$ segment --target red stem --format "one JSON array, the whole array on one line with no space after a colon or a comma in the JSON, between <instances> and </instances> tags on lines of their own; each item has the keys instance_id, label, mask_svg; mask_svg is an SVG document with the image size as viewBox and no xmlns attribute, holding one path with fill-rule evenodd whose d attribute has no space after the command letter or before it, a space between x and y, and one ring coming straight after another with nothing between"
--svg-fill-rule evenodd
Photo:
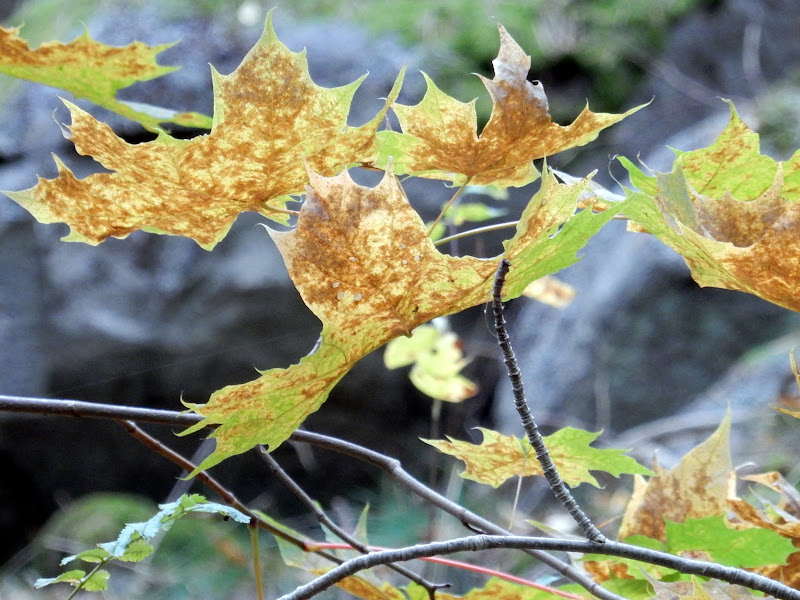
<instances>
[{"instance_id":1,"label":"red stem","mask_svg":"<svg viewBox=\"0 0 800 600\"><path fill-rule=\"evenodd\" d=\"M582 596L566 592L503 572L455 560L435 556L422 558L421 560L445 565L500 578L515 583L554 594L570 600L583 600ZM316 542L309 546L309 551L315 551L318 549L331 549L354 550L352 546L342 543ZM389 550L388 548L376 546L368 546L370 551L382 551Z\"/></svg>"}]
</instances>

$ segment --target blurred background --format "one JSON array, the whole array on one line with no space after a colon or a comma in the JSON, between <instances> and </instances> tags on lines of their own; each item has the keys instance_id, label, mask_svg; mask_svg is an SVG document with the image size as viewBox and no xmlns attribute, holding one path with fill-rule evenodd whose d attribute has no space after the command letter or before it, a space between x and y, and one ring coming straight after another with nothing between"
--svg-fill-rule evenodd
<instances>
[{"instance_id":1,"label":"blurred background","mask_svg":"<svg viewBox=\"0 0 800 600\"><path fill-rule=\"evenodd\" d=\"M638 157L655 170L670 170L673 148L687 150L710 144L728 120L728 107L719 98L732 98L745 121L762 134L763 151L785 160L800 143L800 5L793 0L576 0L396 2L310 0L281 5L272 16L278 37L294 51L307 47L311 75L320 86L343 85L370 71L356 96L350 120L359 125L373 116L403 64L409 68L400 102L413 105L424 93L422 69L446 92L465 102L478 96L479 119L485 123L492 106L475 72L491 77L498 46L496 20L533 56L530 78L543 81L554 120L567 125L588 102L595 112L619 112L652 99L651 104L584 147L549 159L549 164L578 177L597 169L597 180L610 187L623 172L612 156ZM287 367L312 349L320 328L291 285L280 257L254 215L243 215L212 254L188 240L139 233L95 247L58 242L67 227L38 224L10 200L0 196L0 393L182 409L179 399L204 403L217 388L254 379L256 368ZM799 316L740 293L696 287L680 257L645 235L624 233L624 223L612 223L591 241L581 262L559 275L579 292L571 305L561 310L522 298L508 306L512 332L537 419L547 430L568 425L603 431L602 444L633 448L638 459L669 464L718 424L730 404L736 425L734 455L798 479L796 430L769 406L797 407L797 390L787 358L800 329ZM26 598L30 580L56 574L58 557L115 537L124 522L145 519L176 487L177 470L108 423L0 413L0 573L0 596ZM120 91L120 98L211 114L210 65L229 74L259 37L270 3L253 0L67 0L0 1L0 26L19 26L32 47L49 40L70 41L86 27L94 39L110 45L180 42L160 55L160 64L181 65L179 72ZM406 370L386 371L379 351L358 364L305 426L345 438L401 458L409 471L491 518L508 521L515 489L505 486L490 496L476 484L459 485L459 465L436 455L416 438L431 437L432 403L409 384ZM344 523L354 523L364 502L372 502L372 540L389 546L432 536L428 513L378 473L325 453L287 445L274 453L281 463ZM170 534L146 574L129 570L123 597L235 597L248 570L247 543L228 523L207 522ZM0 76L0 190L22 190L55 173L54 152L81 178L99 168L92 160L78 157L53 120L68 121L60 91ZM444 407L437 433L476 441L475 425L491 426L519 435L520 431L482 307L451 318L472 361L465 372L481 386L476 398ZM304 530L315 523L254 456L228 460L215 474L245 501ZM442 184L413 181L406 186L412 202L426 220L433 217L450 192ZM147 131L88 103L77 101L131 143L153 139ZM483 198L504 220L513 219L536 190L535 183L503 199ZM466 240L446 251L488 256L499 253L502 233ZM631 486L609 480L609 489L591 496L597 513L611 518L622 509L616 489ZM189 456L200 442L154 426L149 430ZM520 512L527 515L544 497L540 482L524 482Z\"/></svg>"}]
</instances>

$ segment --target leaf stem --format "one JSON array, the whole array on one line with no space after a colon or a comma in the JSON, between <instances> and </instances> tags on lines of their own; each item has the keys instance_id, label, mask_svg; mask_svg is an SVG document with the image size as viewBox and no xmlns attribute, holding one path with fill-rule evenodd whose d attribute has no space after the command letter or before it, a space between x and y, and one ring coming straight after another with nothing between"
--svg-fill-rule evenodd
<instances>
[{"instance_id":1,"label":"leaf stem","mask_svg":"<svg viewBox=\"0 0 800 600\"><path fill-rule=\"evenodd\" d=\"M525 394L522 377L510 341L503 312L502 293L503 285L511 263L504 257L498 267L493 288L492 303L495 327L514 395L515 405L524 429L540 463L544 474L556 497L582 529L586 537L592 542L599 544L606 542L606 537L602 534L581 509L560 476L551 458L530 410Z\"/></svg>"},{"instance_id":2,"label":"leaf stem","mask_svg":"<svg viewBox=\"0 0 800 600\"><path fill-rule=\"evenodd\" d=\"M467 177L463 184L459 187L453 195L442 208L439 214L432 224L428 228L427 234L430 235L442 219L447 211L461 194L469 183L471 177Z\"/></svg>"},{"instance_id":3,"label":"leaf stem","mask_svg":"<svg viewBox=\"0 0 800 600\"><path fill-rule=\"evenodd\" d=\"M255 522L251 521L251 524L249 525L251 537L251 546L253 557L253 565L257 600L263 600L263 584L260 563L259 541L258 537L259 531Z\"/></svg>"},{"instance_id":4,"label":"leaf stem","mask_svg":"<svg viewBox=\"0 0 800 600\"><path fill-rule=\"evenodd\" d=\"M433 242L434 246L442 245L455 240L465 238L471 236L498 230L515 227L518 225L519 221L510 221L501 223L493 224L463 231L452 235L441 238Z\"/></svg>"}]
</instances>

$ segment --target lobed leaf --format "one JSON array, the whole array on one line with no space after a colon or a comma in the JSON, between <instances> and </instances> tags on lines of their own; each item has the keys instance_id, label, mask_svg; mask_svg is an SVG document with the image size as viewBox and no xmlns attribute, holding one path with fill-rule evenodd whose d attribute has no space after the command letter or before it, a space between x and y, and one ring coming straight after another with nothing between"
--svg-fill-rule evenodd
<instances>
[{"instance_id":1,"label":"lobed leaf","mask_svg":"<svg viewBox=\"0 0 800 600\"><path fill-rule=\"evenodd\" d=\"M656 465L652 468L657 473L646 482L641 476L635 476L633 494L625 510L618 535L621 540L633 535L640 535L664 542L666 533L665 520L680 522L692 518L700 518L724 514L727 510L727 502L731 494L731 482L735 474L731 461L729 445L730 416L728 413L718 428L710 437L684 456L672 470L665 470Z\"/></svg>"},{"instance_id":2,"label":"lobed leaf","mask_svg":"<svg viewBox=\"0 0 800 600\"><path fill-rule=\"evenodd\" d=\"M635 223L634 227L651 233L683 256L697 284L747 292L792 310L800 310L800 165L800 150L789 161L779 162L760 154L757 135L742 122L731 103L731 117L727 128L709 148L678 154L672 172L649 177L627 159L620 159L640 192L629 192L625 215Z\"/></svg>"},{"instance_id":3,"label":"lobed leaf","mask_svg":"<svg viewBox=\"0 0 800 600\"><path fill-rule=\"evenodd\" d=\"M50 42L43 44L34 50L19 35L20 28L0 28L0 73L66 90L78 98L84 98L111 111L138 122L148 129L157 130L160 123L169 122L186 127L208 129L211 125L211 117L197 113L176 111L163 108L125 102L116 98L116 92L135 83L161 77L179 68L157 65L156 56L174 44L165 44L152 47L137 41L125 47L113 47L102 44L92 39L87 31L70 43Z\"/></svg>"},{"instance_id":4,"label":"lobed leaf","mask_svg":"<svg viewBox=\"0 0 800 600\"><path fill-rule=\"evenodd\" d=\"M271 369L252 382L226 387L212 395L207 405L186 404L205 418L183 434L215 424L216 450L197 469L203 470L259 444L275 449L313 412L321 406L333 386L358 360L396 336L408 335L420 324L488 301L499 258L484 260L471 257L454 257L440 253L430 240L422 220L412 208L390 167L376 188L357 186L346 172L328 179L311 171L308 197L301 210L296 228L287 232L269 231L285 261L289 274L307 306L323 323L319 348L288 369ZM505 255L513 262L504 288L506 300L520 296L529 282L577 262L577 252L615 213L611 210L596 214L587 209L575 215L578 200L588 181L573 185L561 184L549 172L521 217L515 236L505 244Z\"/></svg>"},{"instance_id":5,"label":"lobed leaf","mask_svg":"<svg viewBox=\"0 0 800 600\"><path fill-rule=\"evenodd\" d=\"M479 75L492 98L493 108L489 121L478 136L475 102L463 103L443 93L425 73L427 91L420 103L414 106L395 104L393 108L403 132L384 131L379 133L380 147L379 165L384 166L393 160L396 173L447 180L458 186L468 182L477 185L491 185L497 188L527 185L539 176L531 161L588 143L595 139L599 132L641 108L637 107L621 115L593 113L587 107L572 124L566 127L553 123L548 112L549 104L541 83L527 81L531 60L503 27L499 25L500 47L497 58L493 62L495 77L491 80Z\"/></svg>"},{"instance_id":6,"label":"lobed leaf","mask_svg":"<svg viewBox=\"0 0 800 600\"><path fill-rule=\"evenodd\" d=\"M302 192L308 180L307 166L322 174L333 175L347 166L367 160L374 154L374 136L402 82L402 72L382 109L376 117L361 127L347 127L346 121L354 93L363 78L348 85L330 89L315 85L309 75L305 52L293 53L277 39L269 17L263 35L232 75L225 76L213 71L215 105L211 133L189 140L176 139L163 132L153 141L132 145L119 138L110 128L67 101L73 120L68 130L78 153L92 157L112 172L94 174L80 180L56 158L59 176L52 180L41 179L33 189L6 193L42 223L66 222L72 230L65 240L98 244L108 237L124 237L137 230L189 237L208 250L223 238L237 216L243 211L255 211L283 223L288 215L279 211L290 194Z\"/></svg>"},{"instance_id":7,"label":"lobed leaf","mask_svg":"<svg viewBox=\"0 0 800 600\"><path fill-rule=\"evenodd\" d=\"M460 474L463 478L498 487L511 477L536 475L543 476L543 472L533 448L527 439L504 435L488 429L478 428L484 438L480 446L447 437L449 441L439 440L422 440L441 451L465 462L466 470ZM617 477L622 474L651 474L650 470L640 465L632 458L624 455L622 450L593 448L589 445L600 435L568 427L544 437L545 444L564 482L571 487L586 483L599 487L601 486L589 471L605 471Z\"/></svg>"}]
</instances>

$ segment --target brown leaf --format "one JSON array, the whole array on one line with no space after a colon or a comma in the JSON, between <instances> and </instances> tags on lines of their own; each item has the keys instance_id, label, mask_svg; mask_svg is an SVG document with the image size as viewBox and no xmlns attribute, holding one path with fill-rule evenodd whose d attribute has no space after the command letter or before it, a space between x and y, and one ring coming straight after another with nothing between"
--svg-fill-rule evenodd
<instances>
[{"instance_id":1,"label":"brown leaf","mask_svg":"<svg viewBox=\"0 0 800 600\"><path fill-rule=\"evenodd\" d=\"M531 60L503 27L499 25L500 45L498 56L493 62L495 77L491 80L479 75L494 102L490 120L478 137L475 101L463 104L444 93L426 75L427 91L422 101L415 106L393 105L404 133L381 132L381 165L393 158L397 174L408 174L450 180L459 186L468 180L474 185L492 185L500 188L525 185L538 177L532 161L594 140L599 132L636 111L639 107L620 115L593 113L587 107L572 124L566 127L553 123L548 111L549 105L541 83L527 81Z\"/></svg>"},{"instance_id":2,"label":"brown leaf","mask_svg":"<svg viewBox=\"0 0 800 600\"><path fill-rule=\"evenodd\" d=\"M730 490L731 478L735 473L732 468L729 446L730 418L728 413L719 427L709 438L691 451L672 470L664 470L656 466L653 470L658 474L647 481L640 476L636 476L633 495L625 511L618 535L621 540L632 535L642 535L665 542L665 520L681 523L688 518L697 518L725 514L728 508L727 501L732 495Z\"/></svg>"}]
</instances>

